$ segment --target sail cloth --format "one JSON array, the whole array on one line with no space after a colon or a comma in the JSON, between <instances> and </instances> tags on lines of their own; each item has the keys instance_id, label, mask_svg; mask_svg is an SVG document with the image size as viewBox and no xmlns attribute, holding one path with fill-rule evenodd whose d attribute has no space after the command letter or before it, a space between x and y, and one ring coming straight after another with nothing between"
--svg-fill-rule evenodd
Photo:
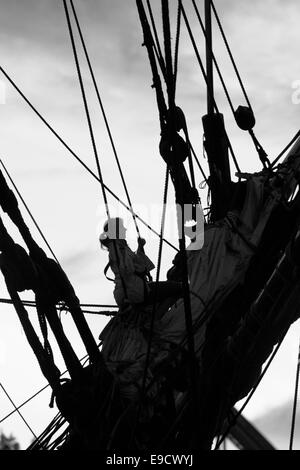
<instances>
[{"instance_id":1,"label":"sail cloth","mask_svg":"<svg viewBox=\"0 0 300 470\"><path fill-rule=\"evenodd\" d=\"M100 334L99 338L102 344L101 352L109 370L114 376L118 384L123 397L131 401L139 399L143 381L143 377L145 368L148 343L145 336L145 326L149 332L149 328L152 306L145 306L143 309L140 305L136 308L128 305L126 309L119 312L117 316L113 317ZM145 384L148 385L153 377L152 371L148 367ZM155 396L156 386L152 386L148 395ZM154 351L151 356L153 357Z\"/></svg>"},{"instance_id":2,"label":"sail cloth","mask_svg":"<svg viewBox=\"0 0 300 470\"><path fill-rule=\"evenodd\" d=\"M205 323L197 327L207 305L210 312L215 311L236 286L242 284L256 247L260 242L265 228L274 209L280 204L283 194L287 200L299 184L295 176L300 169L300 140L299 138L276 173L272 177L266 170L259 173L247 175L246 188L246 194L242 208L238 211L229 212L226 217L217 223L205 228L204 246L200 251L187 251L187 259L191 293L191 307L193 324L196 328L195 337L195 351L199 359L201 346L205 337ZM182 342L186 335L185 325L184 304L182 300L175 304L162 318L157 328L162 341L167 341L178 344ZM284 181L284 186L280 185L278 181Z\"/></svg>"},{"instance_id":3,"label":"sail cloth","mask_svg":"<svg viewBox=\"0 0 300 470\"><path fill-rule=\"evenodd\" d=\"M187 252L187 258L190 283L192 320L194 325L200 320L206 307L211 311L215 310L238 284L242 283L251 259L260 240L271 213L277 203L276 198L272 195L264 203L264 185L267 175L259 174L252 177L247 183L246 197L241 211L229 212L226 218L213 225L206 227L203 249ZM179 344L186 336L185 326L184 303L181 299L162 318L158 328L161 338L167 341ZM204 339L205 333L205 322L195 333L195 348L197 353Z\"/></svg>"},{"instance_id":4,"label":"sail cloth","mask_svg":"<svg viewBox=\"0 0 300 470\"><path fill-rule=\"evenodd\" d=\"M249 264L262 237L265 228L274 209L278 206L283 193L287 194L292 192L298 183L295 178L295 169L300 166L299 152L286 167L284 163L274 176L270 177L269 173L264 171L256 174L247 176L246 187L246 195L241 209L229 212L225 218L216 223L205 228L204 246L199 250L187 251L188 272L190 281L192 321L195 328L195 350L197 357L201 360L201 347L205 338L206 322L201 322L207 306L208 313L213 312L221 305L224 300L238 285L243 283ZM105 357L111 364L128 359L135 361L133 369L132 380L136 381L138 370L142 370L147 349L147 342L143 338L143 328L140 322L127 329L121 318L112 320L114 327L103 336L103 347L106 352ZM168 345L183 345L186 338L186 326L183 300L179 300L154 325L153 357L156 365L165 358ZM284 189L274 181L280 176L281 171L285 182ZM130 382L130 367L126 375L126 382ZM142 317L147 318L144 311ZM110 344L110 348L104 346Z\"/></svg>"}]
</instances>

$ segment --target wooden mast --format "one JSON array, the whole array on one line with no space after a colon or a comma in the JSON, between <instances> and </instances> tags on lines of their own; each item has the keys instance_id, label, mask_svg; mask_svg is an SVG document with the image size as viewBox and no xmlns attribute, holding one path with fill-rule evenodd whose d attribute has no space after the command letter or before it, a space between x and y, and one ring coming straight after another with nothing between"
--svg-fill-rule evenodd
<instances>
[{"instance_id":1,"label":"wooden mast","mask_svg":"<svg viewBox=\"0 0 300 470\"><path fill-rule=\"evenodd\" d=\"M211 0L204 0L205 21L206 59L206 73L207 95L207 115L202 116L205 140L204 144L208 159L210 175L209 179L209 183L211 194L211 209L210 220L213 222L224 217L228 210L230 202L231 188L231 179L228 152L228 142L225 131L223 115L219 113L215 113L214 86L213 77L213 54L212 33Z\"/></svg>"},{"instance_id":2,"label":"wooden mast","mask_svg":"<svg viewBox=\"0 0 300 470\"><path fill-rule=\"evenodd\" d=\"M213 69L212 46L212 32L211 9L211 4L210 0L205 0L205 20L206 42L206 64L207 86L207 114L210 115L214 114L214 92L213 73Z\"/></svg>"}]
</instances>

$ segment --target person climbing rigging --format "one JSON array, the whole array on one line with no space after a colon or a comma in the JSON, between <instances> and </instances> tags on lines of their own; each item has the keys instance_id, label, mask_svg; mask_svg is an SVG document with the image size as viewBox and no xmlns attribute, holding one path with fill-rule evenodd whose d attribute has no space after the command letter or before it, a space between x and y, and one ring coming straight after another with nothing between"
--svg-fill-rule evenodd
<instances>
[{"instance_id":1,"label":"person climbing rigging","mask_svg":"<svg viewBox=\"0 0 300 470\"><path fill-rule=\"evenodd\" d=\"M103 225L103 232L99 237L101 247L109 251L109 262L104 271L105 276L109 266L116 277L112 280L115 282L114 297L119 307L123 307L126 303L135 304L145 303L150 304L155 301L159 302L169 297L178 298L182 296L182 282L167 281L153 282L152 283L150 273L155 267L151 260L147 256L144 251L145 239L138 237L138 250L134 253L129 247L126 240L126 229L122 218L111 218Z\"/></svg>"}]
</instances>

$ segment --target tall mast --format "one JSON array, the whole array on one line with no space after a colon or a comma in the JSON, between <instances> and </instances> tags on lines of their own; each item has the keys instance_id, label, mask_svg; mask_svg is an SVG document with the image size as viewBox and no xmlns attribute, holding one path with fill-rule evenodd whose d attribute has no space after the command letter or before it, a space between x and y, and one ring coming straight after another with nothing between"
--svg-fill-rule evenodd
<instances>
[{"instance_id":1,"label":"tall mast","mask_svg":"<svg viewBox=\"0 0 300 470\"><path fill-rule=\"evenodd\" d=\"M206 42L206 63L207 85L207 114L211 116L214 112L214 96L213 73L213 68L212 45L212 32L211 9L211 0L205 0L205 20Z\"/></svg>"},{"instance_id":2,"label":"tall mast","mask_svg":"<svg viewBox=\"0 0 300 470\"><path fill-rule=\"evenodd\" d=\"M228 152L228 146L224 124L223 114L214 112L215 107L214 94L213 71L212 29L211 0L204 0L206 40L206 64L207 86L207 115L202 118L204 130L205 142L205 147L208 159L210 175L211 205L211 223L224 217L229 207L231 196L231 179Z\"/></svg>"}]
</instances>

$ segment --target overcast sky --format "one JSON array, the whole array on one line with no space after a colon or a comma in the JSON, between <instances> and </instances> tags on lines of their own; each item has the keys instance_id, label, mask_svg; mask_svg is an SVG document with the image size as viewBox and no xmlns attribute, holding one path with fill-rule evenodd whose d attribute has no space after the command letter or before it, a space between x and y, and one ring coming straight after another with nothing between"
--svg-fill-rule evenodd
<instances>
[{"instance_id":1,"label":"overcast sky","mask_svg":"<svg viewBox=\"0 0 300 470\"><path fill-rule=\"evenodd\" d=\"M100 227L104 220L103 204L99 185L72 157L50 133L1 75L5 91L5 104L0 105L0 155L72 282L82 302L112 303L112 284L105 280L103 273L107 255L99 250L98 239ZM138 211L149 210L151 224L158 230L165 170L165 165L158 153L159 123L150 71L135 4L134 0L74 0L111 128L134 206ZM292 99L299 86L300 74L299 52L300 36L299 30L300 6L297 0L214 0L220 15L256 115L255 131L271 160L277 155L299 128L300 103ZM89 166L96 170L68 34L62 0L0 0L0 64L45 117ZM18 405L45 383L12 308L3 306L0 318L0 379ZM202 156L202 134L201 117L206 112L204 83L184 26L180 41L177 102L185 111L191 139L205 169L207 165ZM292 395L300 325L296 325L289 334L276 363L245 415L251 418L287 401ZM125 201L124 192L84 61L82 61L85 80L105 182ZM216 78L216 98L226 120L226 125L241 167L245 171L260 171L260 164L249 139L234 123L220 86ZM215 25L214 47L235 107L245 102ZM55 413L47 408L50 396L49 390L22 410L37 434ZM19 417L15 416L0 426L6 432L13 431L25 446L30 440L30 435ZM189 0L184 0L201 53L203 49L203 39ZM141 227L142 233L148 241L146 249L156 264L158 243L147 230ZM79 356L85 353L74 335L74 330L67 316L62 318L68 333L74 340ZM11 410L11 405L0 390L0 418ZM174 254L171 248L165 247L162 275L166 272ZM88 318L96 338L100 332L105 320ZM159 27L160 23L160 0L151 1ZM136 247L132 222L128 222L131 247ZM175 34L176 7L171 11L173 38ZM16 240L20 240L5 216L4 221ZM7 291L0 280L0 297L7 298ZM44 247L37 233L33 227L31 232ZM204 179L197 173L197 183ZM205 191L200 194L205 202Z\"/></svg>"}]
</instances>

